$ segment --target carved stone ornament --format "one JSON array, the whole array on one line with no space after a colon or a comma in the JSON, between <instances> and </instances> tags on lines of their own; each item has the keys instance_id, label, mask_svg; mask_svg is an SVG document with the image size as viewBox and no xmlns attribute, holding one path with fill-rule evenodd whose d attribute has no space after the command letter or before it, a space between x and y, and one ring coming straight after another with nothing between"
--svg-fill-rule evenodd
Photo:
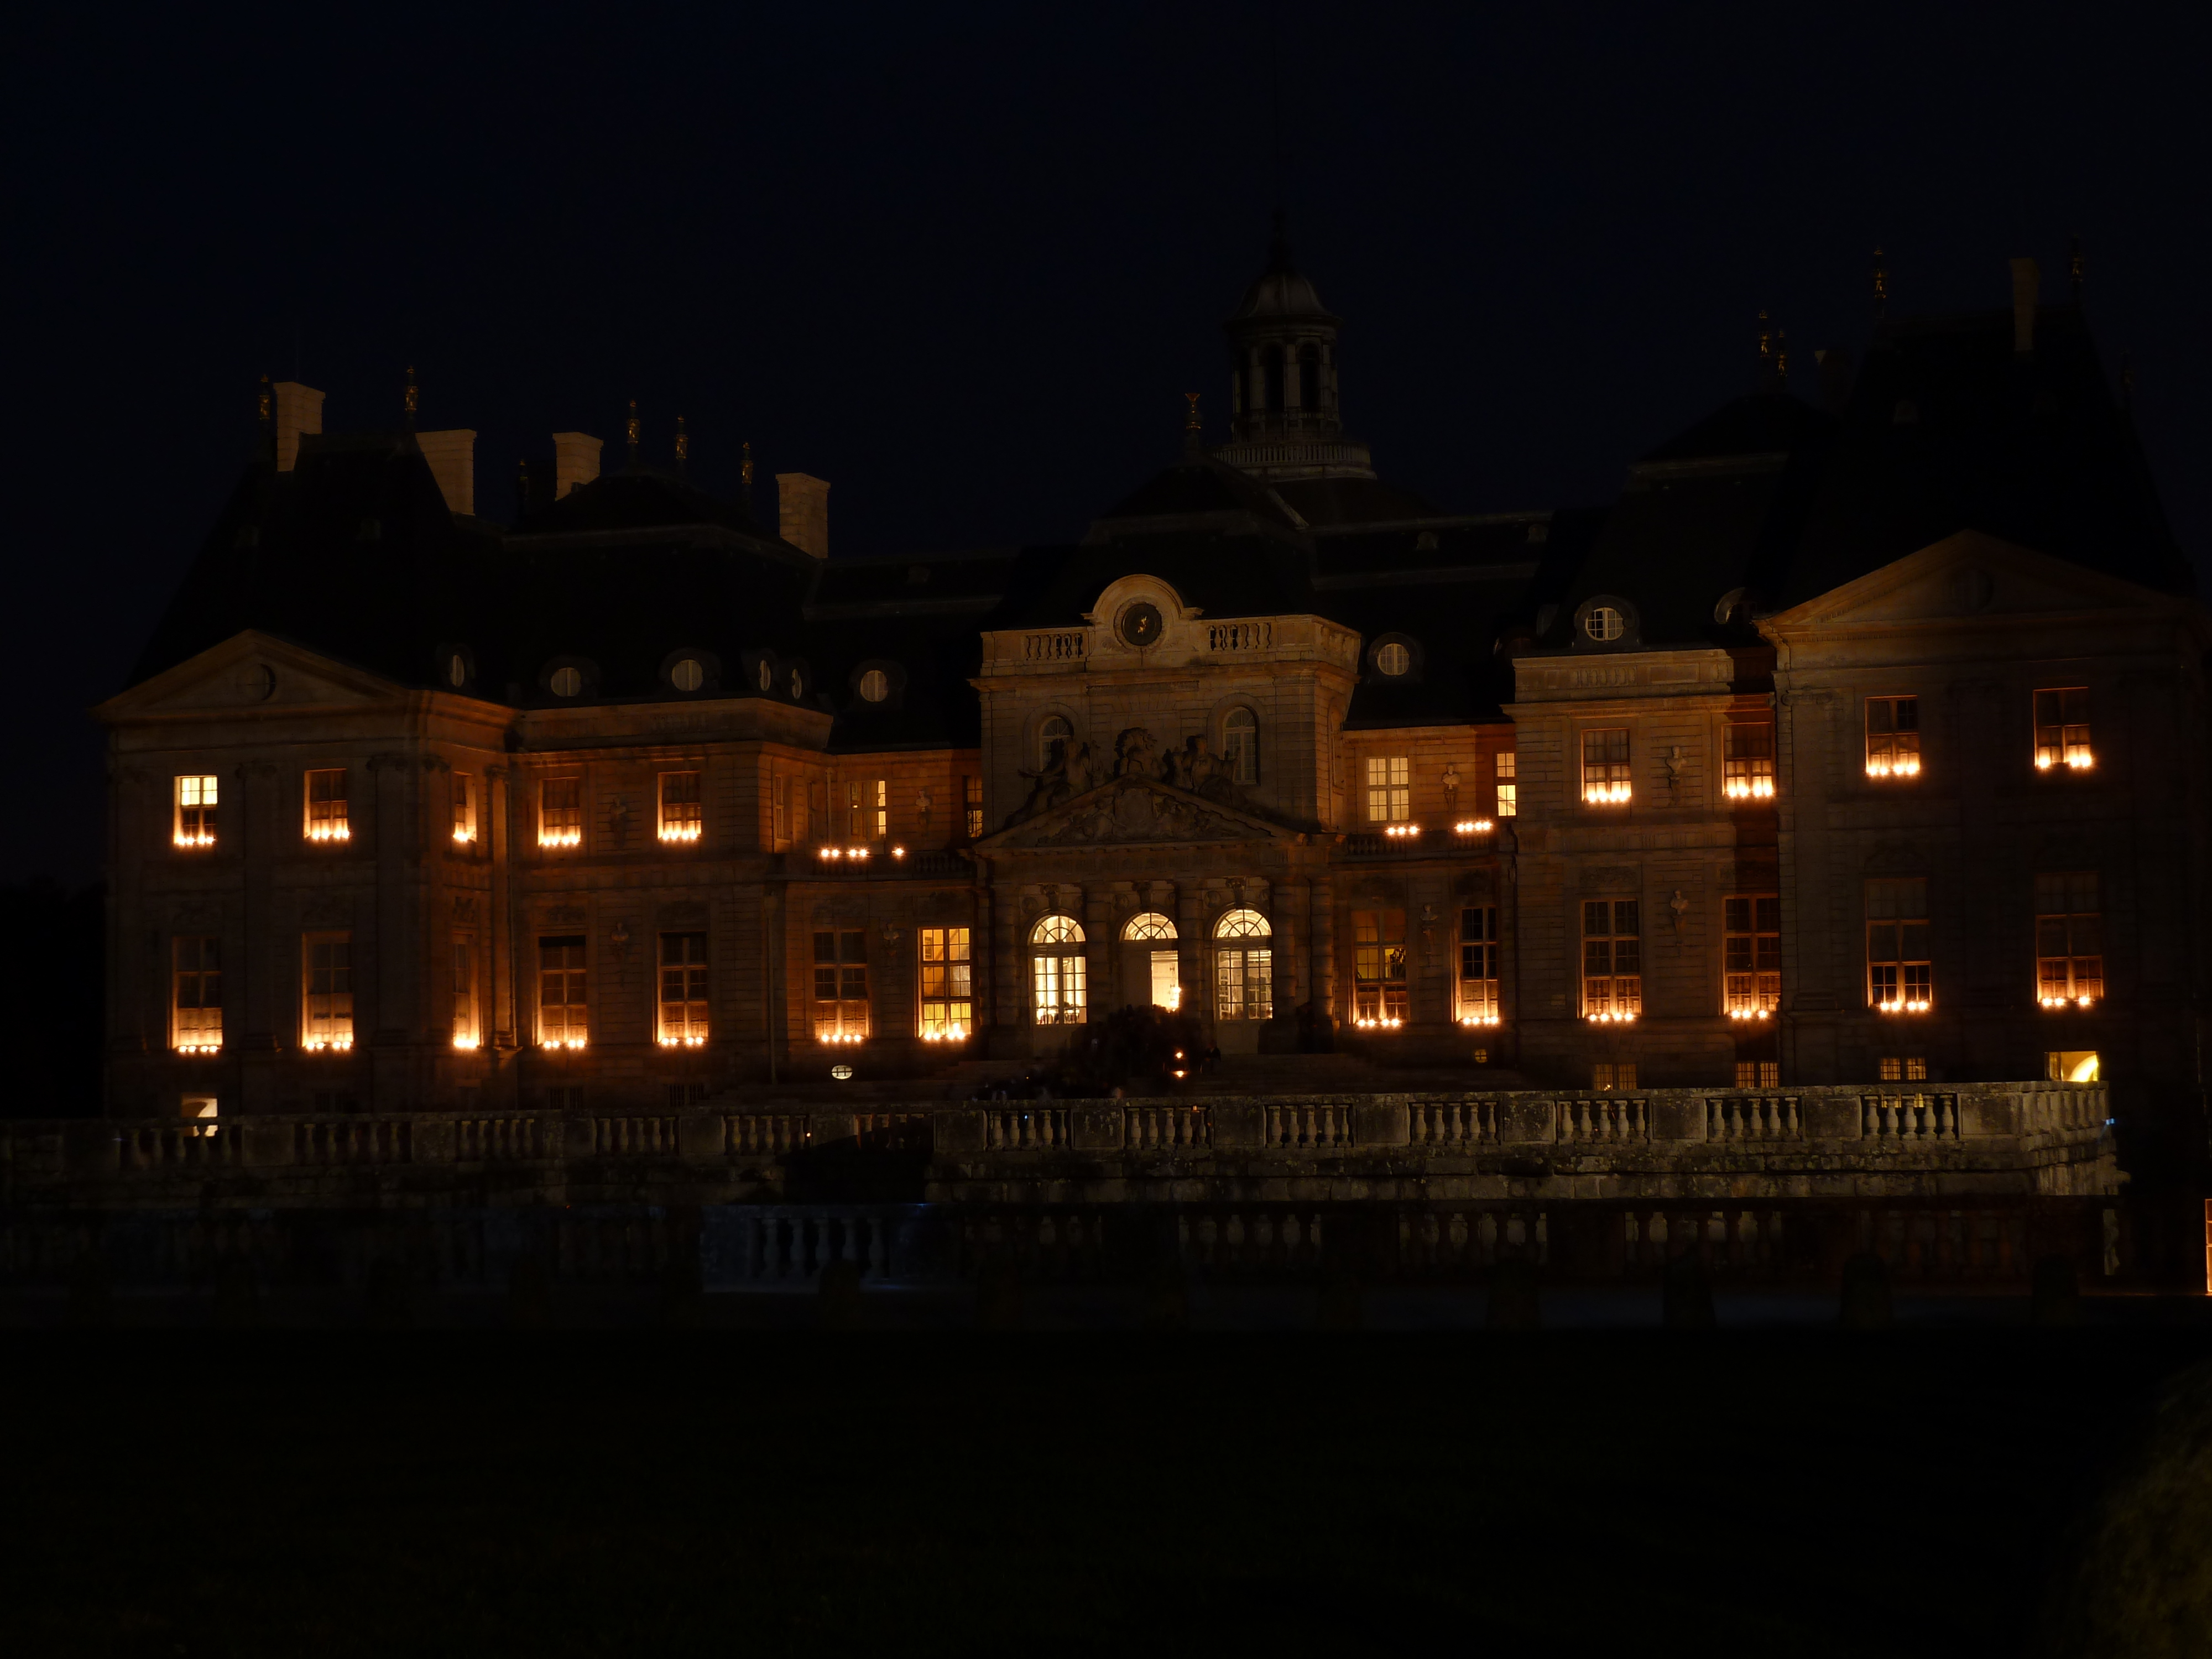
<instances>
[{"instance_id":1,"label":"carved stone ornament","mask_svg":"<svg viewBox=\"0 0 2212 1659\"><path fill-rule=\"evenodd\" d=\"M1151 842L1263 841L1271 838L1266 830L1155 785L1125 778L1073 804L1065 810L1014 833L1007 844L1021 848Z\"/></svg>"},{"instance_id":2,"label":"carved stone ornament","mask_svg":"<svg viewBox=\"0 0 2212 1659\"><path fill-rule=\"evenodd\" d=\"M477 902L475 894L456 894L453 900L453 915L454 921L461 922L472 922L477 919Z\"/></svg>"},{"instance_id":3,"label":"carved stone ornament","mask_svg":"<svg viewBox=\"0 0 2212 1659\"><path fill-rule=\"evenodd\" d=\"M546 914L548 922L553 924L580 925L586 921L586 911L582 907L572 905L557 905L550 908Z\"/></svg>"}]
</instances>

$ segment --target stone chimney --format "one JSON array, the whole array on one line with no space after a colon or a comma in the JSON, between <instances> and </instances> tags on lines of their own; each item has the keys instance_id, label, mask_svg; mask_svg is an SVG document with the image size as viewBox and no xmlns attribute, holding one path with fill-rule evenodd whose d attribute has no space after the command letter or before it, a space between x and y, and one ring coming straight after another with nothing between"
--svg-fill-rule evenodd
<instances>
[{"instance_id":1,"label":"stone chimney","mask_svg":"<svg viewBox=\"0 0 2212 1659\"><path fill-rule=\"evenodd\" d=\"M2033 352L2036 314L2039 295L2039 273L2037 263L2033 258L2014 258L2011 262L2015 352L2024 354Z\"/></svg>"},{"instance_id":2,"label":"stone chimney","mask_svg":"<svg viewBox=\"0 0 2212 1659\"><path fill-rule=\"evenodd\" d=\"M573 490L596 481L600 474L600 455L603 440L579 432L553 434L556 460L555 500L562 499Z\"/></svg>"},{"instance_id":3,"label":"stone chimney","mask_svg":"<svg viewBox=\"0 0 2212 1659\"><path fill-rule=\"evenodd\" d=\"M825 559L828 556L827 501L830 483L803 473L783 473L776 475L779 489L779 532L785 541L814 556Z\"/></svg>"},{"instance_id":4,"label":"stone chimney","mask_svg":"<svg viewBox=\"0 0 2212 1659\"><path fill-rule=\"evenodd\" d=\"M296 464L300 437L304 434L319 435L323 431L324 392L295 381L285 381L273 386L276 403L275 426L276 465L279 471L292 471Z\"/></svg>"},{"instance_id":5,"label":"stone chimney","mask_svg":"<svg viewBox=\"0 0 2212 1659\"><path fill-rule=\"evenodd\" d=\"M456 514L474 516L474 477L473 446L477 433L472 429L416 433L416 442L441 489L449 511Z\"/></svg>"}]
</instances>

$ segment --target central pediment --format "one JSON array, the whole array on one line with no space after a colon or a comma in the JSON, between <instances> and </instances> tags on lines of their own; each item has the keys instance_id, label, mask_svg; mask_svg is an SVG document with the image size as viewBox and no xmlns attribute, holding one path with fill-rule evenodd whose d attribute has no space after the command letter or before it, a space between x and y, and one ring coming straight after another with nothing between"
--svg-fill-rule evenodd
<instances>
[{"instance_id":1,"label":"central pediment","mask_svg":"<svg viewBox=\"0 0 2212 1659\"><path fill-rule=\"evenodd\" d=\"M1250 813L1149 778L1123 775L977 842L979 850L988 852L1091 846L1247 842L1288 837L1292 832Z\"/></svg>"}]
</instances>

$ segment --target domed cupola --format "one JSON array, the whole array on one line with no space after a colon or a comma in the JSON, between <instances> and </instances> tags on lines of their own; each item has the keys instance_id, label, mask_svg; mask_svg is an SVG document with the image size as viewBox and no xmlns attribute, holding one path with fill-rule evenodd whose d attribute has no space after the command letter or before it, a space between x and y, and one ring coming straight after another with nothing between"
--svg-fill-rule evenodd
<instances>
[{"instance_id":1,"label":"domed cupola","mask_svg":"<svg viewBox=\"0 0 2212 1659\"><path fill-rule=\"evenodd\" d=\"M1283 214L1278 210L1267 267L1249 286L1225 325L1231 354L1231 441L1213 453L1224 462L1270 480L1334 477L1374 477L1367 447L1344 437L1334 354L1340 319L1326 310L1312 283L1294 268Z\"/></svg>"}]
</instances>

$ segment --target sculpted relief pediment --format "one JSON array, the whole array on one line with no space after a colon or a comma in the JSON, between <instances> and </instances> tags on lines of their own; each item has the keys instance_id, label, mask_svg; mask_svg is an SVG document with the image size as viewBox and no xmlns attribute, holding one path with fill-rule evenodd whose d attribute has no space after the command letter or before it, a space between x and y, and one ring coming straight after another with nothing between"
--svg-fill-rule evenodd
<instances>
[{"instance_id":1,"label":"sculpted relief pediment","mask_svg":"<svg viewBox=\"0 0 2212 1659\"><path fill-rule=\"evenodd\" d=\"M988 847L1011 849L1142 843L1255 842L1271 839L1276 832L1246 815L1153 781L1130 777L1116 780L1036 817L1017 823L985 844Z\"/></svg>"}]
</instances>

